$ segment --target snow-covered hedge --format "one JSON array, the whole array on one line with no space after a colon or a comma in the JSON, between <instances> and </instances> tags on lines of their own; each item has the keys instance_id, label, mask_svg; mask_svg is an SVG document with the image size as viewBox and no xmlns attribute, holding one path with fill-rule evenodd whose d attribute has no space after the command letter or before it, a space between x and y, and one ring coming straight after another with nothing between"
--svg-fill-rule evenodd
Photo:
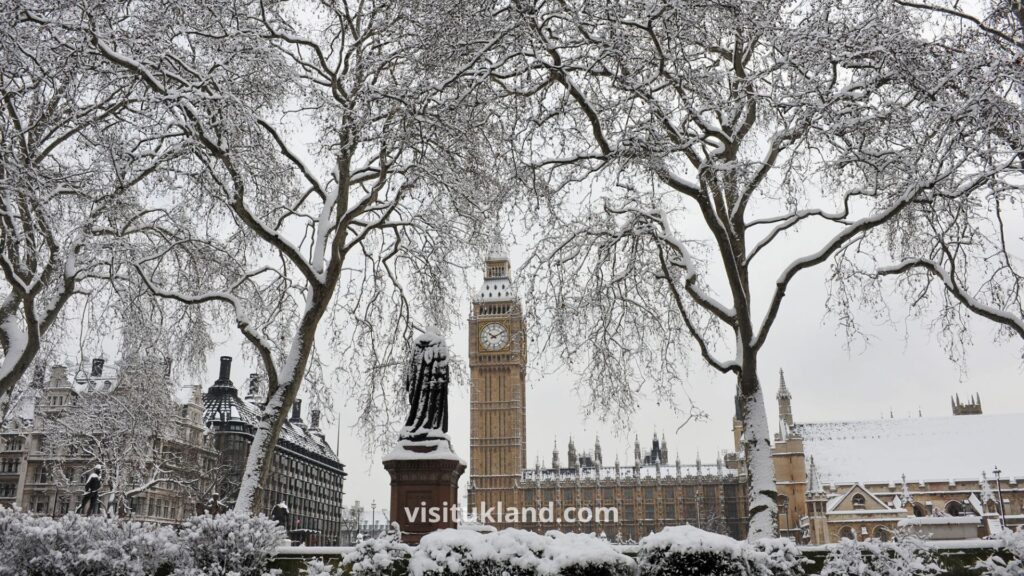
<instances>
[{"instance_id":1,"label":"snow-covered hedge","mask_svg":"<svg viewBox=\"0 0 1024 576\"><path fill-rule=\"evenodd\" d=\"M983 576L1024 576L1024 532L1015 532L1005 531L997 537L1002 543L1002 548L1013 557L1005 559L997 555L992 556L986 560L980 562L974 567L980 570Z\"/></svg>"},{"instance_id":2,"label":"snow-covered hedge","mask_svg":"<svg viewBox=\"0 0 1024 576\"><path fill-rule=\"evenodd\" d=\"M59 519L32 516L9 508L0 508L0 575L48 576L57 575L75 576L80 575L144 576L170 572L178 562L182 550L173 529L131 522L120 522L98 517L85 517L69 515Z\"/></svg>"},{"instance_id":3,"label":"snow-covered hedge","mask_svg":"<svg viewBox=\"0 0 1024 576\"><path fill-rule=\"evenodd\" d=\"M85 517L72 514L58 519L27 514L0 506L0 576L160 576L172 574L177 576L256 576L266 574L266 567L275 549L285 537L284 532L277 524L263 517L238 516L231 514L214 517L204 516L191 519L179 532L170 527L129 522L97 516Z\"/></svg>"},{"instance_id":4,"label":"snow-covered hedge","mask_svg":"<svg viewBox=\"0 0 1024 576\"><path fill-rule=\"evenodd\" d=\"M922 576L938 574L942 571L933 554L918 538L904 536L893 542L869 541L860 542L844 539L830 551L820 572L820 576L847 576L853 574L861 576Z\"/></svg>"},{"instance_id":5,"label":"snow-covered hedge","mask_svg":"<svg viewBox=\"0 0 1024 576\"><path fill-rule=\"evenodd\" d=\"M666 528L641 540L638 558L641 575L648 576L762 576L802 575L805 561L794 544L787 539L777 539L763 540L753 544L738 541L724 535L704 531L692 526L679 526Z\"/></svg>"},{"instance_id":6,"label":"snow-covered hedge","mask_svg":"<svg viewBox=\"0 0 1024 576\"><path fill-rule=\"evenodd\" d=\"M461 575L484 576L632 576L635 572L635 563L631 558L616 551L607 541L585 534L569 534L553 531L543 536L525 531L511 529L485 534L474 531L449 529L426 535L415 549L409 561L408 573L412 576L452 576Z\"/></svg>"},{"instance_id":7,"label":"snow-covered hedge","mask_svg":"<svg viewBox=\"0 0 1024 576\"><path fill-rule=\"evenodd\" d=\"M341 564L354 576L400 576L405 574L408 566L408 558L411 552L410 547L398 541L394 535L388 535L380 538L365 540L357 545L355 550L344 557ZM317 576L311 569L308 576ZM328 572L323 575L328 576Z\"/></svg>"},{"instance_id":8,"label":"snow-covered hedge","mask_svg":"<svg viewBox=\"0 0 1024 576\"><path fill-rule=\"evenodd\" d=\"M191 562L191 568L199 572L182 572L191 576L195 573L205 576L259 576L264 574L277 546L287 542L287 535L284 529L276 522L262 515L254 517L230 512L217 516L204 515L191 518L185 524L180 534L183 546Z\"/></svg>"}]
</instances>

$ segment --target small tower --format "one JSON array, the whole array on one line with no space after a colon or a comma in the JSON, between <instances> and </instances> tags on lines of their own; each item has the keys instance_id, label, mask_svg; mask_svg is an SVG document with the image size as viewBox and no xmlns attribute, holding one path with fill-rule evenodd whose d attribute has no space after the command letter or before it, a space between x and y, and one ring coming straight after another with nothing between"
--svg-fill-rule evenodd
<instances>
[{"instance_id":1,"label":"small tower","mask_svg":"<svg viewBox=\"0 0 1024 576\"><path fill-rule=\"evenodd\" d=\"M661 462L660 457L661 453L660 444L657 433L653 433L651 454L650 456L650 460L652 464L657 464Z\"/></svg>"},{"instance_id":2,"label":"small tower","mask_svg":"<svg viewBox=\"0 0 1024 576\"><path fill-rule=\"evenodd\" d=\"M980 395L973 393L968 402L962 402L960 399L958 393L951 398L952 411L954 415L978 415L982 414L982 408L980 400Z\"/></svg>"},{"instance_id":3,"label":"small tower","mask_svg":"<svg viewBox=\"0 0 1024 576\"><path fill-rule=\"evenodd\" d=\"M662 433L661 440L661 461L666 464L670 462L669 458L669 454L668 450L667 443L664 433Z\"/></svg>"},{"instance_id":4,"label":"small tower","mask_svg":"<svg viewBox=\"0 0 1024 576\"><path fill-rule=\"evenodd\" d=\"M573 438L570 437L567 450L568 456L568 468L579 468L579 463Z\"/></svg>"},{"instance_id":5,"label":"small tower","mask_svg":"<svg viewBox=\"0 0 1024 576\"><path fill-rule=\"evenodd\" d=\"M635 466L639 466L641 464L642 460L640 445L638 435L635 436L634 452Z\"/></svg>"},{"instance_id":6,"label":"small tower","mask_svg":"<svg viewBox=\"0 0 1024 576\"><path fill-rule=\"evenodd\" d=\"M791 404L791 396L786 386L783 369L779 369L779 389L776 397L778 402L780 420L786 424L787 428L792 427L794 423Z\"/></svg>"},{"instance_id":7,"label":"small tower","mask_svg":"<svg viewBox=\"0 0 1024 576\"><path fill-rule=\"evenodd\" d=\"M602 465L602 456L601 445L599 437L595 438L594 459L594 463L596 467L600 468Z\"/></svg>"},{"instance_id":8,"label":"small tower","mask_svg":"<svg viewBox=\"0 0 1024 576\"><path fill-rule=\"evenodd\" d=\"M557 442L557 438L555 438L554 445L552 455L552 469L556 470L560 469L560 461Z\"/></svg>"},{"instance_id":9,"label":"small tower","mask_svg":"<svg viewBox=\"0 0 1024 576\"><path fill-rule=\"evenodd\" d=\"M702 475L702 465L700 455L698 450L697 454L696 459L695 465L696 463L696 472L698 476Z\"/></svg>"},{"instance_id":10,"label":"small tower","mask_svg":"<svg viewBox=\"0 0 1024 576\"><path fill-rule=\"evenodd\" d=\"M817 543L829 543L829 533L826 514L828 496L821 483L814 461L813 457L809 457L807 475L808 481L805 495L806 499L810 541Z\"/></svg>"}]
</instances>

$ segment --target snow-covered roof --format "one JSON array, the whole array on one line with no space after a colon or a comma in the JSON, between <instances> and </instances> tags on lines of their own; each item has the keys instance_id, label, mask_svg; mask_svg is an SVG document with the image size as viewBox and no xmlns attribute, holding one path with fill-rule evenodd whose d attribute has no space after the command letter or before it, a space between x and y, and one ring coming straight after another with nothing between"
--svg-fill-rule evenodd
<instances>
[{"instance_id":1,"label":"snow-covered roof","mask_svg":"<svg viewBox=\"0 0 1024 576\"><path fill-rule=\"evenodd\" d=\"M478 302L507 301L513 300L516 296L510 277L500 277L498 278L486 278L480 291L474 300Z\"/></svg>"},{"instance_id":2,"label":"snow-covered roof","mask_svg":"<svg viewBox=\"0 0 1024 576\"><path fill-rule=\"evenodd\" d=\"M795 424L792 432L803 437L805 454L813 458L820 481L827 484L900 482L903 474L907 474L907 482L962 480L974 480L997 465L1003 468L1003 478L1024 478L1024 462L1009 450L1010 444L1024 432L1024 414L991 414Z\"/></svg>"},{"instance_id":3,"label":"snow-covered roof","mask_svg":"<svg viewBox=\"0 0 1024 576\"><path fill-rule=\"evenodd\" d=\"M638 468L627 466L620 466L617 475L615 466L549 469L523 469L522 476L524 480L558 480L562 481L587 480L619 479L677 478L703 476L736 476L736 471L723 467L719 468L714 465L706 465L700 466L688 464L680 465L678 469L674 464L666 464L659 467L651 465L642 466Z\"/></svg>"},{"instance_id":4,"label":"snow-covered roof","mask_svg":"<svg viewBox=\"0 0 1024 576\"><path fill-rule=\"evenodd\" d=\"M254 431L260 421L261 407L239 397L235 388L229 383L222 385L218 382L204 394L204 420L207 426L225 425L234 422ZM343 470L344 466L337 458L322 436L290 420L286 420L281 430L278 442L286 448L306 454Z\"/></svg>"}]
</instances>

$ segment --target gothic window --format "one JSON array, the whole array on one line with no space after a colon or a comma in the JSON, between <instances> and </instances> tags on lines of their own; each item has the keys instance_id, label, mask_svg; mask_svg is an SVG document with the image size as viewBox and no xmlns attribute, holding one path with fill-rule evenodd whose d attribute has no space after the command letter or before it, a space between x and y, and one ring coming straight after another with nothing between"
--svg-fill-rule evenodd
<instances>
[{"instance_id":1,"label":"gothic window","mask_svg":"<svg viewBox=\"0 0 1024 576\"><path fill-rule=\"evenodd\" d=\"M663 488L663 493L665 498L670 498L668 499L674 498L674 487L672 486L667 486Z\"/></svg>"},{"instance_id":2,"label":"gothic window","mask_svg":"<svg viewBox=\"0 0 1024 576\"><path fill-rule=\"evenodd\" d=\"M946 504L945 509L946 513L951 516L962 516L964 513L964 508L962 504L958 501L951 501Z\"/></svg>"},{"instance_id":3,"label":"gothic window","mask_svg":"<svg viewBox=\"0 0 1024 576\"><path fill-rule=\"evenodd\" d=\"M840 539L845 539L856 540L855 532L850 526L845 526L840 529L839 534Z\"/></svg>"},{"instance_id":4,"label":"gothic window","mask_svg":"<svg viewBox=\"0 0 1024 576\"><path fill-rule=\"evenodd\" d=\"M675 508L673 504L667 504L664 508L664 516L666 520L670 520L675 518Z\"/></svg>"},{"instance_id":5,"label":"gothic window","mask_svg":"<svg viewBox=\"0 0 1024 576\"><path fill-rule=\"evenodd\" d=\"M878 526L873 529L872 536L873 538L881 541L886 542L890 540L892 535L891 530L883 526Z\"/></svg>"},{"instance_id":6,"label":"gothic window","mask_svg":"<svg viewBox=\"0 0 1024 576\"><path fill-rule=\"evenodd\" d=\"M865 509L865 497L861 494L855 494L852 498L852 504L854 509Z\"/></svg>"},{"instance_id":7,"label":"gothic window","mask_svg":"<svg viewBox=\"0 0 1024 576\"><path fill-rule=\"evenodd\" d=\"M654 519L655 515L655 509L654 505L648 504L645 509L645 519L649 520Z\"/></svg>"},{"instance_id":8,"label":"gothic window","mask_svg":"<svg viewBox=\"0 0 1024 576\"><path fill-rule=\"evenodd\" d=\"M924 517L928 515L927 509L920 503L913 503L913 512L915 517Z\"/></svg>"},{"instance_id":9,"label":"gothic window","mask_svg":"<svg viewBox=\"0 0 1024 576\"><path fill-rule=\"evenodd\" d=\"M650 486L644 488L644 495L647 500L653 500L654 498L654 488Z\"/></svg>"},{"instance_id":10,"label":"gothic window","mask_svg":"<svg viewBox=\"0 0 1024 576\"><path fill-rule=\"evenodd\" d=\"M614 488L603 488L603 498L606 503L614 500Z\"/></svg>"}]
</instances>

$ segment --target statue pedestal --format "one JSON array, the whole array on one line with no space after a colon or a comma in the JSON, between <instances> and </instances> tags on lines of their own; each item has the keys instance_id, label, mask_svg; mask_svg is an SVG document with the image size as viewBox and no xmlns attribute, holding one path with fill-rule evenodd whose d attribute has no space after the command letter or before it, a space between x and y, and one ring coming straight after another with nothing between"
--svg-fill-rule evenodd
<instances>
[{"instance_id":1,"label":"statue pedestal","mask_svg":"<svg viewBox=\"0 0 1024 576\"><path fill-rule=\"evenodd\" d=\"M456 528L458 520L458 482L467 465L451 450L449 440L445 438L420 441L402 440L382 462L391 477L390 521L399 523L404 544L417 544L425 534L445 528Z\"/></svg>"}]
</instances>

